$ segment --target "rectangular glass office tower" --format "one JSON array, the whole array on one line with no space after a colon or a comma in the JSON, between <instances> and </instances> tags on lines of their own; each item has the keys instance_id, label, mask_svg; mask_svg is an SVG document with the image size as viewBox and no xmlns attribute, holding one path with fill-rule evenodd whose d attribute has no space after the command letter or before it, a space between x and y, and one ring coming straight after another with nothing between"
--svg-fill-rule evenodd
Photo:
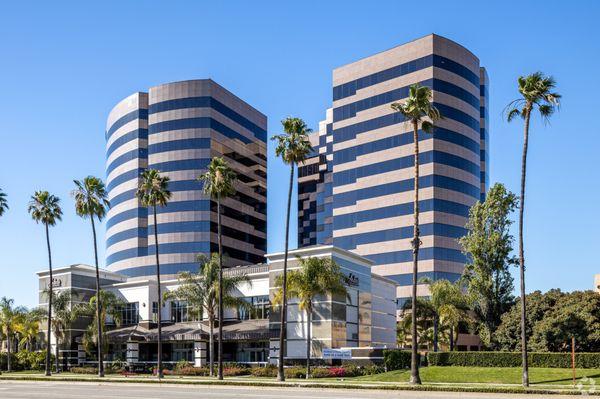
<instances>
[{"instance_id":1,"label":"rectangular glass office tower","mask_svg":"<svg viewBox=\"0 0 600 399\"><path fill-rule=\"evenodd\" d=\"M405 123L402 116L391 109L392 102L402 102L407 96L410 85L417 83L433 88L433 103L443 116L433 134L419 132L420 148L420 222L422 246L419 255L419 278L456 280L460 277L466 260L457 241L464 234L469 208L478 200L484 197L489 179L487 115L488 78L477 57L457 43L436 35L430 35L338 68L333 71L333 106L311 139L315 149L313 156L299 171L299 232L298 237L299 245L329 244L355 252L375 262L373 271L400 283L397 293L400 307L410 295L412 277L413 199L413 136L411 124ZM419 284L418 295L428 296L427 284Z\"/></svg>"}]
</instances>

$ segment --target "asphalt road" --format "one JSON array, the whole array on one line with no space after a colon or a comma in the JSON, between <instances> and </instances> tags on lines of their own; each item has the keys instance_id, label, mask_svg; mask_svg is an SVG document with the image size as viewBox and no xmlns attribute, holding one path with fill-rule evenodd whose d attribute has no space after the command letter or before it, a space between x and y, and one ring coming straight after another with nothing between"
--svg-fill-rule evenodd
<instances>
[{"instance_id":1,"label":"asphalt road","mask_svg":"<svg viewBox=\"0 0 600 399\"><path fill-rule=\"evenodd\" d=\"M413 398L418 399L450 399L454 398L475 399L513 398L542 399L544 395L518 395L473 393L425 392L362 390L330 389L299 388L293 387L253 387L202 385L198 386L184 386L148 384L118 383L47 382L32 382L0 381L0 399L33 399L37 398L50 399L106 399L129 398L158 399L167 398L172 399L211 398L228 399L235 398L298 399L302 398L317 399L330 399L334 398L357 399ZM570 398L570 396L560 396L560 398Z\"/></svg>"}]
</instances>

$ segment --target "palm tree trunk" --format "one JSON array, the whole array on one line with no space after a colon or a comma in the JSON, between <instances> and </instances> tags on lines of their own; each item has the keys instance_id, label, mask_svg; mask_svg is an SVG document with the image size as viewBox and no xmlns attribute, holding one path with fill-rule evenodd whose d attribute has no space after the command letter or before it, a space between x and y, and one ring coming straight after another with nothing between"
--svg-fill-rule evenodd
<instances>
[{"instance_id":1,"label":"palm tree trunk","mask_svg":"<svg viewBox=\"0 0 600 399\"><path fill-rule=\"evenodd\" d=\"M209 317L209 326L210 330L209 339L209 373L210 377L214 377L214 316Z\"/></svg>"},{"instance_id":2,"label":"palm tree trunk","mask_svg":"<svg viewBox=\"0 0 600 399\"><path fill-rule=\"evenodd\" d=\"M454 349L454 328L452 325L450 328L450 334L449 341L450 351L453 351Z\"/></svg>"},{"instance_id":3,"label":"palm tree trunk","mask_svg":"<svg viewBox=\"0 0 600 399\"><path fill-rule=\"evenodd\" d=\"M11 343L10 330L9 332L8 330L6 339L7 343L7 372L11 373L10 372L12 371L11 358L12 349L11 347L12 341Z\"/></svg>"},{"instance_id":4,"label":"palm tree trunk","mask_svg":"<svg viewBox=\"0 0 600 399\"><path fill-rule=\"evenodd\" d=\"M45 223L46 237L48 254L49 266L49 271L48 306L47 329L47 343L45 365L45 375L50 377L51 373L51 332L52 310L53 288L53 279L52 262L50 242L49 235L49 228L47 223Z\"/></svg>"},{"instance_id":5,"label":"palm tree trunk","mask_svg":"<svg viewBox=\"0 0 600 399\"><path fill-rule=\"evenodd\" d=\"M418 254L420 245L419 222L419 157L418 125L416 121L413 121L414 157L414 236L412 244L413 248L413 261L412 296L411 311L412 325L411 366L411 371L410 384L422 384L419 373L418 356L417 321L417 289L418 267Z\"/></svg>"},{"instance_id":6,"label":"palm tree trunk","mask_svg":"<svg viewBox=\"0 0 600 399\"><path fill-rule=\"evenodd\" d=\"M285 339L286 327L287 303L287 267L289 243L289 226L292 195L294 171L294 164L290 162L290 177L288 195L287 214L286 218L285 237L284 264L283 267L282 290L282 304L280 312L280 326L279 345L278 368L278 372L277 381L285 381L284 368Z\"/></svg>"},{"instance_id":7,"label":"palm tree trunk","mask_svg":"<svg viewBox=\"0 0 600 399\"><path fill-rule=\"evenodd\" d=\"M520 273L521 315L521 338L522 360L522 383L524 387L529 387L528 367L526 321L525 270L523 227L525 200L526 166L527 153L528 147L529 124L530 120L531 107L528 103L526 107L524 134L523 152L522 157L521 187L521 191L519 213L519 251Z\"/></svg>"},{"instance_id":8,"label":"palm tree trunk","mask_svg":"<svg viewBox=\"0 0 600 399\"><path fill-rule=\"evenodd\" d=\"M434 352L438 352L439 331L439 319L437 315L438 314L434 315L433 324L433 335L434 333L433 340Z\"/></svg>"},{"instance_id":9,"label":"palm tree trunk","mask_svg":"<svg viewBox=\"0 0 600 399\"><path fill-rule=\"evenodd\" d=\"M99 266L98 262L97 241L94 219L94 215L90 215L91 222L93 234L93 238L95 261L96 283L96 316L98 321L100 321L102 304L101 305L100 285ZM97 325L97 344L98 367L98 377L104 377L103 352L103 344L102 327L102 323L98 322Z\"/></svg>"},{"instance_id":10,"label":"palm tree trunk","mask_svg":"<svg viewBox=\"0 0 600 399\"><path fill-rule=\"evenodd\" d=\"M58 338L56 338L55 355L55 364L56 370L55 368L56 373L58 373L60 372L59 365L59 343ZM55 335L57 335L56 333Z\"/></svg>"},{"instance_id":11,"label":"palm tree trunk","mask_svg":"<svg viewBox=\"0 0 600 399\"><path fill-rule=\"evenodd\" d=\"M221 222L221 211L220 198L218 195L217 200L217 211L218 233L219 270L218 279L218 312L219 316L218 335L218 379L223 381L223 349L222 345L223 337L223 322L224 318L223 311L223 289L222 284L223 276L222 253L222 245Z\"/></svg>"},{"instance_id":12,"label":"palm tree trunk","mask_svg":"<svg viewBox=\"0 0 600 399\"><path fill-rule=\"evenodd\" d=\"M158 366L157 375L158 379L163 378L162 361L162 321L161 312L162 308L161 287L160 273L159 252L159 247L157 229L157 216L156 205L153 206L154 229L156 262L157 284L158 305L157 318L158 328L157 351L157 368Z\"/></svg>"},{"instance_id":13,"label":"palm tree trunk","mask_svg":"<svg viewBox=\"0 0 600 399\"><path fill-rule=\"evenodd\" d=\"M310 375L310 368L311 350L312 344L311 335L312 313L312 307L308 306L310 307L307 310L307 342L306 359L307 363L306 372L306 379L309 379Z\"/></svg>"}]
</instances>

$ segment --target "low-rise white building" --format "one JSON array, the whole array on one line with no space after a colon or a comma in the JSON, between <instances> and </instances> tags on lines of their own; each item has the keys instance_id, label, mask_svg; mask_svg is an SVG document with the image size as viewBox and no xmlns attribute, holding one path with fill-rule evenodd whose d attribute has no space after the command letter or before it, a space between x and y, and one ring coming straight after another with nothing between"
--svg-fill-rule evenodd
<instances>
[{"instance_id":1,"label":"low-rise white building","mask_svg":"<svg viewBox=\"0 0 600 399\"><path fill-rule=\"evenodd\" d=\"M372 262L351 252L330 246L313 246L290 251L288 261L289 271L298 267L298 257L330 257L339 265L344 274L348 297L322 297L315 300L311 326L312 338L312 358L321 359L325 348L390 348L396 346L396 282L371 273ZM252 309L226 309L224 316L224 361L251 363L276 362L279 343L279 311L270 307L276 289L275 282L283 267L283 252L266 255L267 263L229 268L224 271L228 274L242 273L248 276L250 283L242 283L233 294L252 304ZM149 278L130 278L114 273L102 271L102 288L113 293L125 303L121 312L121 323L119 327L112 325L108 335L110 345L106 360L122 359L132 364L155 363L157 354L157 322L158 301L156 280ZM190 361L199 366L207 363L209 330L207 321L181 301L167 299L161 308L163 352L164 362ZM71 290L74 302L86 302L95 293L94 267L83 265L74 265L55 270L53 287L58 290L65 289ZM290 362L306 358L306 312L299 310L297 301L291 299L288 305L286 339L286 359ZM79 320L68 333L68 341L61 345L65 363L73 364L86 362L86 355L80 340L90 320ZM40 283L40 305L45 305L43 291L49 284L48 272L38 272ZM161 281L161 291L166 292L175 290L181 283L176 279Z\"/></svg>"}]
</instances>

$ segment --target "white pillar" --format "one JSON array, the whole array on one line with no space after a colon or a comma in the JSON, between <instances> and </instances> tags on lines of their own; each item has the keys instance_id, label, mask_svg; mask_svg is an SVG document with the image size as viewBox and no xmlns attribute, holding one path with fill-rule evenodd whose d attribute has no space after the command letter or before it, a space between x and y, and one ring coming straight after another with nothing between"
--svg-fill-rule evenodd
<instances>
[{"instance_id":1,"label":"white pillar","mask_svg":"<svg viewBox=\"0 0 600 399\"><path fill-rule=\"evenodd\" d=\"M77 356L77 363L80 365L84 364L86 359L86 353L84 349L83 345L78 345Z\"/></svg>"},{"instance_id":2,"label":"white pillar","mask_svg":"<svg viewBox=\"0 0 600 399\"><path fill-rule=\"evenodd\" d=\"M126 355L127 363L129 364L136 363L138 362L139 354L139 343L135 342L129 342L125 345L127 346L126 351Z\"/></svg>"},{"instance_id":3,"label":"white pillar","mask_svg":"<svg viewBox=\"0 0 600 399\"><path fill-rule=\"evenodd\" d=\"M271 341L270 339L269 358L269 363L273 365L277 365L278 363L279 349L279 341L277 338L276 340L272 339Z\"/></svg>"},{"instance_id":4,"label":"white pillar","mask_svg":"<svg viewBox=\"0 0 600 399\"><path fill-rule=\"evenodd\" d=\"M194 366L197 367L202 367L206 365L207 363L207 346L206 342L196 341L194 343Z\"/></svg>"}]
</instances>

